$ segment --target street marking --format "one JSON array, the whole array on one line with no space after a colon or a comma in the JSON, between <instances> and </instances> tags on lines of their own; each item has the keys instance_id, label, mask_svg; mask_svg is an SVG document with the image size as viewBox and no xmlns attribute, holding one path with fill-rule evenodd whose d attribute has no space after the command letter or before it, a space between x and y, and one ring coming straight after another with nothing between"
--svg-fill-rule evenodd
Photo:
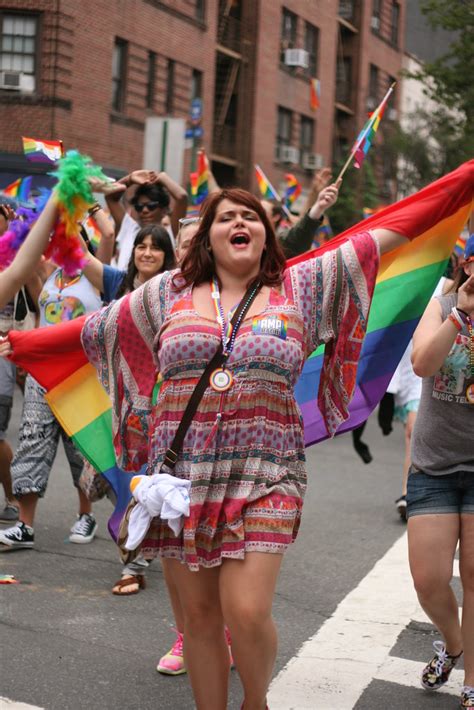
<instances>
[{"instance_id":1,"label":"street marking","mask_svg":"<svg viewBox=\"0 0 474 710\"><path fill-rule=\"evenodd\" d=\"M411 687L415 685L414 680L418 680L418 686L423 693L423 689L419 681L422 671L426 664L392 656L390 656L376 674L375 679L389 682ZM453 669L450 674L449 687L444 686L435 692L436 696L440 693L451 695L455 697L459 697L464 679L464 671L457 669Z\"/></svg>"},{"instance_id":2,"label":"street marking","mask_svg":"<svg viewBox=\"0 0 474 710\"><path fill-rule=\"evenodd\" d=\"M45 709L38 706L34 706L27 704L19 702L14 701L4 697L0 697L0 706L2 709L5 708L8 710L43 710Z\"/></svg>"},{"instance_id":3,"label":"street marking","mask_svg":"<svg viewBox=\"0 0 474 710\"><path fill-rule=\"evenodd\" d=\"M394 544L360 583L338 606L333 615L324 623L316 634L305 642L295 657L284 667L271 684L268 698L269 706L274 710L346 710L355 706L361 695L375 677L386 680L384 666L393 660L389 655L399 635L407 626L411 619L420 619L421 613L409 569L408 560L407 537L405 532ZM408 662L402 667L394 663L392 667L399 669L390 680L415 687L419 685L420 669L425 665ZM458 679L458 670L453 678Z\"/></svg>"}]
</instances>

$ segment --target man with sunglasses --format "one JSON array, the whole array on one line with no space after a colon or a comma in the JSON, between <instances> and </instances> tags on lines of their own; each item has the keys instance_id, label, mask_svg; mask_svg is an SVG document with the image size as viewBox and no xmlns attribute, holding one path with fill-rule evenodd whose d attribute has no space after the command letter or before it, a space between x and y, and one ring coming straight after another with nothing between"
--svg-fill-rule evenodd
<instances>
[{"instance_id":1,"label":"man with sunglasses","mask_svg":"<svg viewBox=\"0 0 474 710\"><path fill-rule=\"evenodd\" d=\"M171 212L171 238L179 231L179 219L185 217L187 204L187 192L164 172L157 173L153 171L143 170L136 170L110 186L106 193L105 198L116 227L117 243L118 249L117 268L126 270L136 234L141 227L155 224L159 225L169 212L170 206L170 196L173 200L173 208ZM136 186L130 202L132 206L132 215L127 213L121 201L124 190L132 186Z\"/></svg>"}]
</instances>

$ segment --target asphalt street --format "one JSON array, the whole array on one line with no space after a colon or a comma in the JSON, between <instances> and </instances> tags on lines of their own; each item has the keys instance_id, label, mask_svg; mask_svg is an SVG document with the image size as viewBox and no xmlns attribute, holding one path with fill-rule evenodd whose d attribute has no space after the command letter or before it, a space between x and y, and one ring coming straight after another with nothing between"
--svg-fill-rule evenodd
<instances>
[{"instance_id":1,"label":"asphalt street","mask_svg":"<svg viewBox=\"0 0 474 710\"><path fill-rule=\"evenodd\" d=\"M121 566L105 525L112 508L107 500L94 505L99 527L97 538L88 546L67 543L68 531L75 518L76 497L61 444L46 496L39 504L35 529L35 549L0 554L0 574L14 574L21 584L0 586L0 697L50 710L114 710L118 708L180 710L194 708L186 677L164 677L154 670L158 659L173 641L173 621L159 564L156 560L149 571L147 589L134 596L120 598L111 594L111 586L120 577ZM375 458L369 466L358 458L347 435L307 450L309 484L300 535L285 558L273 609L281 635L275 675L291 660L308 638L314 636L341 603L406 531L396 512L393 500L399 495L403 452L403 433L399 424L389 437L383 437L374 420L370 420L365 437ZM373 680L356 706L361 710L376 708L455 708L454 697L429 695L421 690L393 684L384 680ZM421 623L412 628L407 617L407 632L396 642L403 644L406 658L430 659L433 629ZM238 710L242 700L236 671L231 674L229 709ZM10 432L11 443L16 441L22 396L17 391ZM317 710L334 710L338 703L313 704L310 692L305 707ZM345 650L348 657L358 657L357 643ZM333 682L337 685L339 670L335 662ZM317 685L318 665L314 664L314 680Z\"/></svg>"}]
</instances>

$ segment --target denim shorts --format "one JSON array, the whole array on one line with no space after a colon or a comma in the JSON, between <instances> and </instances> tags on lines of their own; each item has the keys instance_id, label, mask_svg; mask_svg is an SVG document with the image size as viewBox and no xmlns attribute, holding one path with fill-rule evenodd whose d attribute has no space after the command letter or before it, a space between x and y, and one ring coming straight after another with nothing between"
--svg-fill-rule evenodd
<instances>
[{"instance_id":1,"label":"denim shorts","mask_svg":"<svg viewBox=\"0 0 474 710\"><path fill-rule=\"evenodd\" d=\"M430 475L418 470L410 469L407 488L407 517L426 514L453 514L469 513L474 514L474 472L462 471L444 475Z\"/></svg>"}]
</instances>

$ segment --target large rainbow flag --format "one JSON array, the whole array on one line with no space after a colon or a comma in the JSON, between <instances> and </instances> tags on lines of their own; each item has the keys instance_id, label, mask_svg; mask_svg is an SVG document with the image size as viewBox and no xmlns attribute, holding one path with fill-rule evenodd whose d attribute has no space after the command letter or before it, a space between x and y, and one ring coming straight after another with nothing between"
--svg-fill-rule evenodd
<instances>
[{"instance_id":1,"label":"large rainbow flag","mask_svg":"<svg viewBox=\"0 0 474 710\"><path fill-rule=\"evenodd\" d=\"M424 310L444 270L457 238L471 211L474 187L474 159L419 192L369 217L318 249L290 260L290 265L322 253L339 245L358 232L378 227L391 229L410 238L409 242L382 257L359 367L355 395L349 407L350 418L338 429L338 434L356 427L368 417L381 398ZM109 526L114 533L128 497L129 475L116 468L112 440L111 405L81 347L79 338L84 317L68 323L25 333L11 332L9 337L14 349L14 361L26 369L48 390L46 398L58 419L93 466L105 476L117 493L118 505ZM295 392L304 418L306 444L310 445L328 436L317 406L317 394L324 353L321 347L308 358Z\"/></svg>"},{"instance_id":2,"label":"large rainbow flag","mask_svg":"<svg viewBox=\"0 0 474 710\"><path fill-rule=\"evenodd\" d=\"M64 150L62 141L58 140L42 140L26 137L22 137L23 147L24 153L27 159L32 162L44 162L53 164L57 162L60 158L64 156Z\"/></svg>"}]
</instances>

